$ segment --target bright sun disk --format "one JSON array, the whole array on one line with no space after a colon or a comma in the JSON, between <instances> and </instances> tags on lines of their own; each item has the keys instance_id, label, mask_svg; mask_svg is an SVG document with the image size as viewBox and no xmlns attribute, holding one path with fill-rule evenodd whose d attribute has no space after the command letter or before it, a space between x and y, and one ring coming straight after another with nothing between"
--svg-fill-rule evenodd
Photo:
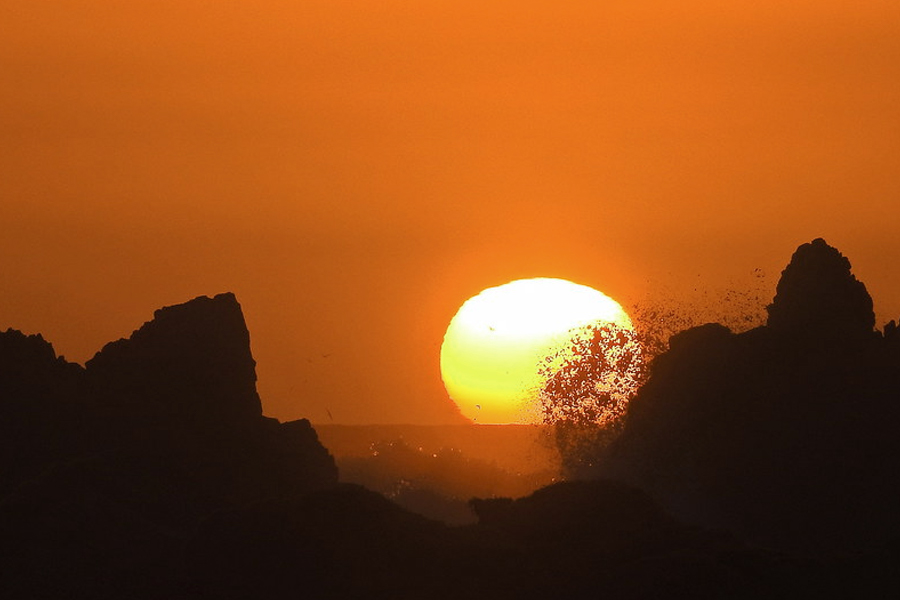
<instances>
[{"instance_id":1,"label":"bright sun disk","mask_svg":"<svg viewBox=\"0 0 900 600\"><path fill-rule=\"evenodd\" d=\"M542 360L570 338L574 329L597 323L611 323L627 329L633 328L629 317L617 302L595 289L565 280L552 278L536 278L519 280L485 290L465 302L450 322L441 349L441 372L446 389L464 416L479 423L529 423L541 421L536 405L538 392L543 380L538 370Z\"/></svg>"}]
</instances>

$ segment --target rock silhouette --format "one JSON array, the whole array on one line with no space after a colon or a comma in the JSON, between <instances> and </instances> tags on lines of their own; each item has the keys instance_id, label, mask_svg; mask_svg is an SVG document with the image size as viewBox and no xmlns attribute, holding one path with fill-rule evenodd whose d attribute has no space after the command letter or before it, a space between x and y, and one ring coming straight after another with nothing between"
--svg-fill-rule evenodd
<instances>
[{"instance_id":1,"label":"rock silhouette","mask_svg":"<svg viewBox=\"0 0 900 600\"><path fill-rule=\"evenodd\" d=\"M63 589L67 597L161 597L176 592L174 575L184 541L200 520L213 512L276 497L295 495L336 485L338 471L307 420L282 423L262 415L248 333L240 307L232 293L161 309L128 339L110 343L82 368L56 356L51 345L38 336L27 336L12 330L0 335L0 419L2 462L0 488L0 549L13 576L4 580L12 597L58 597Z\"/></svg>"},{"instance_id":2,"label":"rock silhouette","mask_svg":"<svg viewBox=\"0 0 900 600\"><path fill-rule=\"evenodd\" d=\"M782 336L786 342L827 340L836 342L871 337L875 326L873 302L864 285L852 274L849 260L822 239L818 238L800 246L783 272L777 286L775 299L768 307L767 327L774 334Z\"/></svg>"},{"instance_id":3,"label":"rock silhouette","mask_svg":"<svg viewBox=\"0 0 900 600\"><path fill-rule=\"evenodd\" d=\"M851 274L849 261L820 238L799 248L784 271L765 326L738 335L715 323L695 328L671 338L670 350L655 361L650 379L631 404L624 432L612 445L600 471L650 490L678 515L696 523L728 529L752 542L786 550L818 553L868 551L891 543L900 533L900 486L896 475L900 453L900 386L900 353L891 336L880 336L874 329L872 302L863 285Z\"/></svg>"},{"instance_id":4,"label":"rock silhouette","mask_svg":"<svg viewBox=\"0 0 900 600\"><path fill-rule=\"evenodd\" d=\"M158 423L170 426L176 421L196 431L227 431L241 428L255 422L262 414L261 402L256 389L255 363L250 352L250 340L241 309L234 295L229 293L210 298L202 297L187 303L157 310L152 320L133 333L130 338L109 343L86 364L87 375L102 398L102 402L114 418L136 421L146 428Z\"/></svg>"},{"instance_id":5,"label":"rock silhouette","mask_svg":"<svg viewBox=\"0 0 900 600\"><path fill-rule=\"evenodd\" d=\"M81 438L73 425L81 422L85 409L83 402L84 373L82 368L57 356L51 344L38 335L27 336L18 331L10 329L0 333L0 495L16 482L34 476L49 464L85 449L87 441Z\"/></svg>"},{"instance_id":6,"label":"rock silhouette","mask_svg":"<svg viewBox=\"0 0 900 600\"><path fill-rule=\"evenodd\" d=\"M799 248L780 281L767 325L738 335L715 323L681 332L653 365L651 378L630 405L623 433L597 461L596 480L555 483L520 499L472 499L477 523L455 528L414 514L362 486L338 483L334 461L307 420L281 423L262 414L249 338L239 304L231 293L161 309L129 338L108 344L83 368L57 356L48 341L11 330L0 334L0 598L314 598L456 599L623 598L896 597L900 591L897 459L900 455L900 335L895 323L876 333L871 300L841 254L818 239Z\"/></svg>"}]
</instances>

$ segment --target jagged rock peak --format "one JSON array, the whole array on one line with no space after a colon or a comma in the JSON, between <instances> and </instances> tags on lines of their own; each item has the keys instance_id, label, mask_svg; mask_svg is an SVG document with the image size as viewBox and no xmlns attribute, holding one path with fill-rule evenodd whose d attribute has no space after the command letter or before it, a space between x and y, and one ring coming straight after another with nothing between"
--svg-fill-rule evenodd
<instances>
[{"instance_id":1,"label":"jagged rock peak","mask_svg":"<svg viewBox=\"0 0 900 600\"><path fill-rule=\"evenodd\" d=\"M863 283L852 274L850 261L835 248L829 245L821 237L798 247L784 271L777 286L775 299L768 307L768 327L777 333L808 340L862 338L873 334L875 319L872 300Z\"/></svg>"},{"instance_id":2,"label":"jagged rock peak","mask_svg":"<svg viewBox=\"0 0 900 600\"><path fill-rule=\"evenodd\" d=\"M233 293L223 293L211 298L202 296L182 304L166 307L155 311L153 320L145 324L128 338L109 343L86 364L88 373L108 395L118 402L141 405L158 411L226 422L233 422L262 416L261 404L256 388L255 362L250 351L250 338L240 305Z\"/></svg>"},{"instance_id":3,"label":"jagged rock peak","mask_svg":"<svg viewBox=\"0 0 900 600\"><path fill-rule=\"evenodd\" d=\"M0 395L4 395L14 389L24 386L36 385L43 389L50 385L52 380L61 376L76 376L82 370L79 365L67 362L63 356L57 356L51 343L45 340L41 334L28 335L11 328L4 332L0 331Z\"/></svg>"},{"instance_id":4,"label":"jagged rock peak","mask_svg":"<svg viewBox=\"0 0 900 600\"><path fill-rule=\"evenodd\" d=\"M19 360L27 359L44 362L54 362L58 360L52 344L45 340L41 334L27 335L20 331L10 328L4 332L0 331L0 355L5 363L12 359Z\"/></svg>"}]
</instances>

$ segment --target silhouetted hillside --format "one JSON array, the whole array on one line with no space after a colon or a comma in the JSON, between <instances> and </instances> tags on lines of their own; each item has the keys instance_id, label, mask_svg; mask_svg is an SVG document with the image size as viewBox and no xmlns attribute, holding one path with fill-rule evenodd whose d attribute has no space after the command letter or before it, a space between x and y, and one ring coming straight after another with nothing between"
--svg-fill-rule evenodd
<instances>
[{"instance_id":1,"label":"silhouetted hillside","mask_svg":"<svg viewBox=\"0 0 900 600\"><path fill-rule=\"evenodd\" d=\"M188 546L185 563L190 589L218 598L288 597L297 594L318 598L448 599L641 598L738 598L783 591L790 582L776 577L782 564L777 558L745 550L733 540L680 526L643 492L614 482L580 482L553 485L523 499L473 501L482 522L466 528L449 528L407 512L362 487L349 485L296 498L270 501L218 514L203 523Z\"/></svg>"},{"instance_id":2,"label":"silhouetted hillside","mask_svg":"<svg viewBox=\"0 0 900 600\"><path fill-rule=\"evenodd\" d=\"M533 425L374 425L360 426L321 424L315 426L320 438L334 456L339 468L341 481L359 484L383 494L400 505L420 514L452 524L472 523L475 518L467 501L474 496L489 497L497 496L520 497L559 479L558 453L551 447L550 430L545 427Z\"/></svg>"},{"instance_id":3,"label":"silhouetted hillside","mask_svg":"<svg viewBox=\"0 0 900 600\"><path fill-rule=\"evenodd\" d=\"M559 456L552 442L552 432L548 427L540 425L495 425L473 424L431 425L349 425L318 423L315 427L322 441L337 459L345 457L364 458L371 455L373 444L402 440L407 445L427 453L436 453L442 450L459 450L469 458L489 463L509 472L523 474L559 470Z\"/></svg>"}]
</instances>

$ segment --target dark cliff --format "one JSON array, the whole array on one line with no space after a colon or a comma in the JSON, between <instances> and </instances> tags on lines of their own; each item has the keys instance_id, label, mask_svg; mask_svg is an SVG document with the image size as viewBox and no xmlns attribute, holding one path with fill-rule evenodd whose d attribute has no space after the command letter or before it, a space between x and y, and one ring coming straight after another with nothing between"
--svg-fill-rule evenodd
<instances>
[{"instance_id":1,"label":"dark cliff","mask_svg":"<svg viewBox=\"0 0 900 600\"><path fill-rule=\"evenodd\" d=\"M48 464L85 450L87 443L82 434L82 426L86 418L84 400L84 373L82 368L57 356L51 344L38 335L27 335L11 329L0 333L0 494L15 482L35 475Z\"/></svg>"},{"instance_id":2,"label":"dark cliff","mask_svg":"<svg viewBox=\"0 0 900 600\"><path fill-rule=\"evenodd\" d=\"M836 341L871 337L875 324L873 302L863 283L852 274L850 261L835 248L830 246L821 237L799 247L784 270L778 283L774 300L767 308L768 316L767 327L773 333L794 341Z\"/></svg>"},{"instance_id":3,"label":"dark cliff","mask_svg":"<svg viewBox=\"0 0 900 600\"><path fill-rule=\"evenodd\" d=\"M655 360L650 379L630 405L625 428L600 470L651 491L680 516L705 525L726 528L751 541L780 548L812 552L855 551L885 545L900 534L900 484L896 476L900 451L900 353L892 335L883 336L874 330L873 304L863 284L852 275L849 261L820 238L799 248L781 277L767 325L738 335L714 323L673 336L669 351Z\"/></svg>"},{"instance_id":4,"label":"dark cliff","mask_svg":"<svg viewBox=\"0 0 900 600\"><path fill-rule=\"evenodd\" d=\"M262 414L260 399L257 393L255 365L250 348L250 338L240 306L233 294L227 293L210 298L200 297L186 303L157 310L152 321L146 323L128 338L109 343L86 364L87 374L105 400L121 408L121 413L138 417L185 421L199 427L235 428L251 423Z\"/></svg>"},{"instance_id":5,"label":"dark cliff","mask_svg":"<svg viewBox=\"0 0 900 600\"><path fill-rule=\"evenodd\" d=\"M10 597L53 597L63 590L82 590L85 597L150 597L170 594L185 541L202 520L217 512L276 498L286 498L332 487L338 482L334 461L307 420L282 423L262 415L250 340L239 303L231 293L161 309L128 339L110 343L82 368L57 357L51 345L38 336L27 336L15 331L0 333L0 550L7 570L17 575L8 581Z\"/></svg>"}]
</instances>

